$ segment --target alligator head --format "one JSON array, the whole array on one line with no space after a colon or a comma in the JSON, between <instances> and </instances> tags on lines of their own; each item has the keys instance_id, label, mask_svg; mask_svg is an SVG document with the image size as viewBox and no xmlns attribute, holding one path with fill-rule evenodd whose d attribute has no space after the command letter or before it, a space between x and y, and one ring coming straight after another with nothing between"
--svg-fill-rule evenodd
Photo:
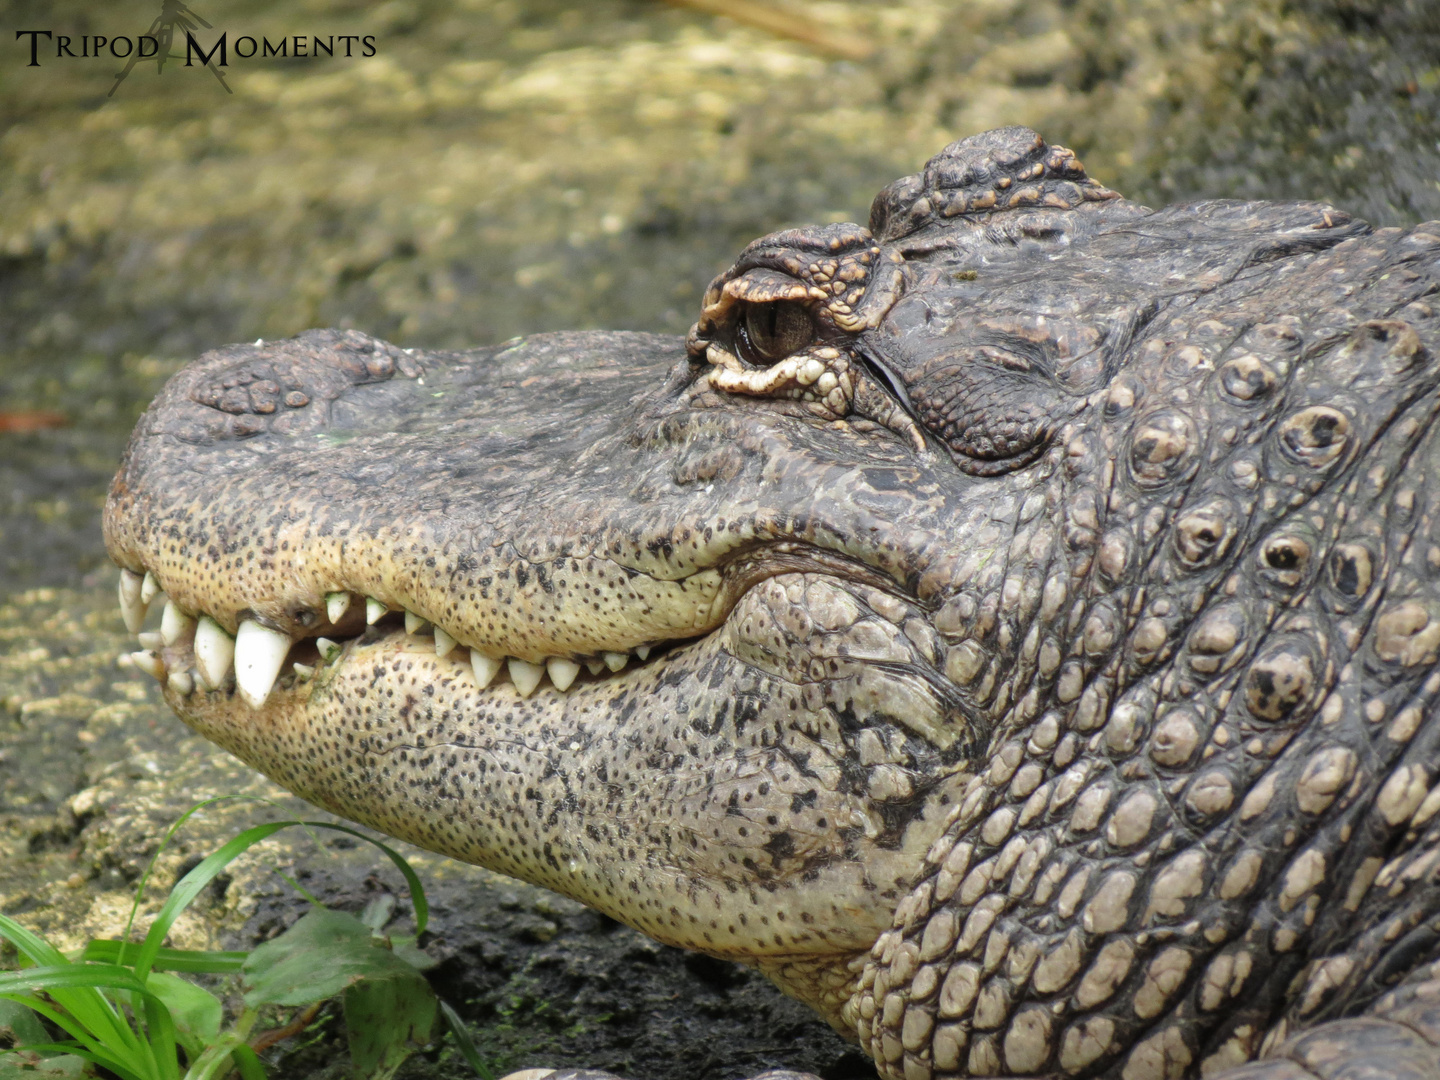
<instances>
[{"instance_id":1,"label":"alligator head","mask_svg":"<svg viewBox=\"0 0 1440 1080\"><path fill-rule=\"evenodd\" d=\"M399 837L564 892L664 941L755 964L865 1046L888 1077L1065 1073L1165 1076L1242 1061L1302 1023L1355 1010L1436 951L1415 929L1439 910L1426 822L1433 813L1440 615L1434 320L1440 236L1370 229L1321 204L1202 203L1153 212L1098 186L1069 152L1014 127L957 143L877 196L869 224L782 231L754 243L711 285L689 339L614 333L550 334L463 353L412 352L347 331L217 350L177 374L139 424L105 510L106 535L133 630L158 589L167 596L161 628L137 655L184 721L309 800Z\"/></svg>"}]
</instances>

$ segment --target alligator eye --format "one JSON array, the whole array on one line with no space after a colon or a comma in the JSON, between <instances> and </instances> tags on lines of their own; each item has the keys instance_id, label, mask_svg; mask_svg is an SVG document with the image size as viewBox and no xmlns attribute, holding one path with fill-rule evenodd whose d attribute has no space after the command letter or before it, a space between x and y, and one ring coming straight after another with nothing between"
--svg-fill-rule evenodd
<instances>
[{"instance_id":1,"label":"alligator eye","mask_svg":"<svg viewBox=\"0 0 1440 1080\"><path fill-rule=\"evenodd\" d=\"M746 305L743 326L743 338L751 355L746 358L756 363L778 361L802 349L814 339L815 331L809 314L803 306L792 302L779 301L766 303L751 303Z\"/></svg>"}]
</instances>

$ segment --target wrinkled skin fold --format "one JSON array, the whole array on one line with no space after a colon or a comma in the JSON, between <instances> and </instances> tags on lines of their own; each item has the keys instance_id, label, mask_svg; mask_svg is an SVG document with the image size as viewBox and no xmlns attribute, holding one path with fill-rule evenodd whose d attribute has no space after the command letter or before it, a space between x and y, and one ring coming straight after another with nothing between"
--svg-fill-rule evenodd
<instances>
[{"instance_id":1,"label":"wrinkled skin fold","mask_svg":"<svg viewBox=\"0 0 1440 1080\"><path fill-rule=\"evenodd\" d=\"M163 625L135 656L185 722L309 800L397 836L564 892L664 941L753 964L864 1047L884 1076L1252 1076L1262 1080L1362 1074L1440 1080L1440 528L1440 356L1440 225L1377 231L1323 205L1211 202L1151 211L1100 187L1064 149L1016 127L961 141L878 195L868 224L792 230L756 240L710 288L688 339L617 333L552 334L455 354L403 350L350 331L208 353L174 377L139 424L106 506L106 535L132 630L164 591Z\"/></svg>"}]
</instances>

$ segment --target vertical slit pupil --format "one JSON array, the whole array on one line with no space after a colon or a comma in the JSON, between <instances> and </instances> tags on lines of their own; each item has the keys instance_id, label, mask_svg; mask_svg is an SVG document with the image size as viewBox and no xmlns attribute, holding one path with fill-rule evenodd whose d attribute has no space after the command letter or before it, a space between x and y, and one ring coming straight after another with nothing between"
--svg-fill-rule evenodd
<instances>
[{"instance_id":1,"label":"vertical slit pupil","mask_svg":"<svg viewBox=\"0 0 1440 1080\"><path fill-rule=\"evenodd\" d=\"M745 336L755 352L764 360L775 361L790 355L808 345L814 337L814 328L808 312L798 304L783 301L767 303L752 303L747 306L745 314Z\"/></svg>"}]
</instances>

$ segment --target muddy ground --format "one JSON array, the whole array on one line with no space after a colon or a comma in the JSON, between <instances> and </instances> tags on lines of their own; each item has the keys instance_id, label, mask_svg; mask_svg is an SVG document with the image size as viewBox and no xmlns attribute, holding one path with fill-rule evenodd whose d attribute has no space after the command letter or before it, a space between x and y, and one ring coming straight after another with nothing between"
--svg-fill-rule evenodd
<instances>
[{"instance_id":1,"label":"muddy ground","mask_svg":"<svg viewBox=\"0 0 1440 1080\"><path fill-rule=\"evenodd\" d=\"M1008 0L792 3L813 19L876 44L872 60L840 61L756 30L648 0L389 0L385 4L195 0L213 35L375 34L375 57L233 61L224 73L231 94L200 66L137 67L107 99L119 62L52 57L29 69L15 29L112 36L145 32L159 3L6 4L0 49L0 341L0 909L68 944L122 927L136 878L170 821L195 799L237 792L279 800L222 803L188 826L162 864L161 884L243 826L304 807L182 728L143 678L114 665L126 642L97 525L106 483L139 410L184 360L223 342L287 336L311 326L354 326L409 346L471 346L540 330L592 327L685 331L705 283L749 238L790 223L864 219L872 194L953 138L1002 123L1025 123L1078 150L1096 177L1147 203L1220 196L1321 198L1385 225L1440 216L1440 2ZM417 852L434 904L435 985L474 1025L495 1068L593 1064L650 1080L733 1078L781 1064L839 1077L874 1073L820 1022L741 968L672 951L545 892ZM280 872L351 911L400 881L367 850L296 835L250 856L176 929L177 944L242 946L274 935L305 908ZM331 1021L276 1051L277 1077L342 1076ZM405 1065L406 1077L466 1075L444 1050Z\"/></svg>"}]
</instances>

